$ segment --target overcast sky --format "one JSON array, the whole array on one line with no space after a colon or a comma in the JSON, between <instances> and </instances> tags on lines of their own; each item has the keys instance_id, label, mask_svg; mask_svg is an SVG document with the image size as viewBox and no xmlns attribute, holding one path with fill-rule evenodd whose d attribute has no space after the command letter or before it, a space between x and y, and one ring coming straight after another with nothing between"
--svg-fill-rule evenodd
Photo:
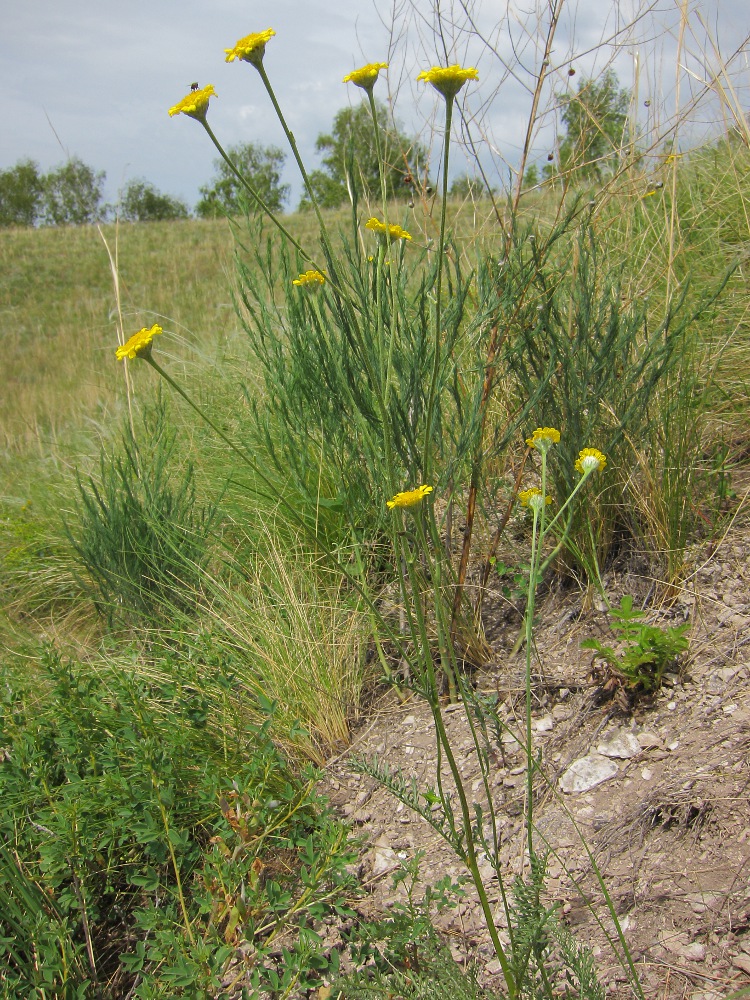
<instances>
[{"instance_id":1,"label":"overcast sky","mask_svg":"<svg viewBox=\"0 0 750 1000\"><path fill-rule=\"evenodd\" d=\"M170 120L166 111L188 92L191 81L214 85L219 98L211 103L210 122L223 142L253 141L284 146L284 138L256 72L249 64L224 62L224 51L246 34L273 26L277 33L267 47L265 64L307 164L315 167L314 143L339 108L363 95L340 79L365 61L390 61L389 84L398 117L411 130L428 129L443 106L432 90L413 82L419 69L450 60L477 66L481 80L464 91L471 136L481 145L483 161L501 181L517 163L544 44L544 0L441 0L441 10L447 13L442 44L434 32L433 4L427 0L391 0L392 6L370 0L256 0L252 5L234 0L40 0L6 1L0 40L0 64L3 68L3 124L0 136L0 170L28 156L46 170L74 155L107 174L106 196L110 201L130 178L142 178L194 205L200 185L211 178L215 153L200 125L182 115ZM632 87L637 64L639 126L644 133L668 128L675 109L676 56L680 22L678 0L571 0L563 11L541 107L548 107L535 137L535 155L542 160L555 135L554 95L612 62L623 84ZM689 17L681 48L680 101L683 105L718 78L725 93L747 113L750 109L750 0L688 0ZM716 132L732 113L716 97L716 83L677 137L683 146ZM301 187L289 156L285 173L296 201ZM730 59L729 74L723 78L720 65ZM455 170L466 169L458 149ZM387 84L379 84L378 96L388 97Z\"/></svg>"}]
</instances>

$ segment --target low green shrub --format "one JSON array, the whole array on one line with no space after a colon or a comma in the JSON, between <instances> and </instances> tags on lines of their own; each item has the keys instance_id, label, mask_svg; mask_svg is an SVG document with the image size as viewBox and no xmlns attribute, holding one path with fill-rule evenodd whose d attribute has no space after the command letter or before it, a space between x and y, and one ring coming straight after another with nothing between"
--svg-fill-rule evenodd
<instances>
[{"instance_id":1,"label":"low green shrub","mask_svg":"<svg viewBox=\"0 0 750 1000\"><path fill-rule=\"evenodd\" d=\"M622 597L620 606L611 610L611 627L619 642L618 648L606 645L597 639L586 639L581 644L582 648L595 650L599 659L605 661L609 673L605 680L605 687L624 687L631 695L650 694L661 687L665 671L675 664L680 656L688 647L689 643L684 633L690 628L689 623L665 628L643 622L645 611L633 609L633 598L627 595Z\"/></svg>"},{"instance_id":2,"label":"low green shrub","mask_svg":"<svg viewBox=\"0 0 750 1000\"><path fill-rule=\"evenodd\" d=\"M177 659L158 664L158 682L136 677L121 666L105 670L66 661L48 647L39 660L37 677L25 684L7 685L0 704L0 741L5 758L0 771L0 797L5 805L0 823L0 924L1 984L7 995L36 997L40 988L56 996L137 996L224 997L228 964L264 989L282 974L274 942L289 928L308 948L289 960L290 974L317 978L330 961L315 942L312 924L342 904L349 852L346 833L316 799L314 772L300 774L272 740L273 704L260 705L262 722L237 727L235 719L216 719L222 705L203 694Z\"/></svg>"}]
</instances>

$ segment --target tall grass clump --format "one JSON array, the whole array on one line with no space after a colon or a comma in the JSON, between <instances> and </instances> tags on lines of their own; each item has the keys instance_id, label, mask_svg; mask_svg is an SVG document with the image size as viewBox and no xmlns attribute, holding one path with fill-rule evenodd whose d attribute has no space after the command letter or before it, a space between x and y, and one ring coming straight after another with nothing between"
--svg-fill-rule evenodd
<instances>
[{"instance_id":1,"label":"tall grass clump","mask_svg":"<svg viewBox=\"0 0 750 1000\"><path fill-rule=\"evenodd\" d=\"M600 225L606 228L608 257L620 273L619 284L625 302L637 305L650 329L656 328L668 313L670 301L683 300L682 320L672 324L672 330L682 327L672 369L649 402L649 431L640 437L630 436L626 455L628 475L619 477L625 484L623 507L635 513L634 533L651 560L655 574L669 586L678 582L685 569L685 553L691 537L716 531L726 499L731 469L747 453L747 435L735 416L747 408L747 285L743 263L749 225L743 190L750 161L749 149L737 139L726 137L678 157L662 156L656 175L660 182L642 196L644 179L639 174L631 184L626 177L602 207Z\"/></svg>"},{"instance_id":2,"label":"tall grass clump","mask_svg":"<svg viewBox=\"0 0 750 1000\"><path fill-rule=\"evenodd\" d=\"M276 705L272 734L292 751L322 765L333 750L341 750L351 742L350 724L358 715L363 688L376 676L368 657L369 619L361 597L340 575L318 564L319 554L307 541L282 532L283 542L273 528L261 523L255 508L251 529L224 520L224 546L232 533L233 549L231 556L225 549L213 572L204 572L202 581L203 601L198 616L171 614L172 635L162 634L157 641L180 646L188 635L197 647L207 643L211 656L219 656L231 664L235 699L251 706L261 697ZM206 687L214 685L209 659L203 666Z\"/></svg>"},{"instance_id":3,"label":"tall grass clump","mask_svg":"<svg viewBox=\"0 0 750 1000\"><path fill-rule=\"evenodd\" d=\"M575 484L575 454L590 440L599 440L620 475L561 526L561 538L574 567L584 571L585 578L599 582L599 572L612 547L617 530L639 540L644 536L632 503L634 446L653 476L663 470L664 488L672 492L666 502L677 518L667 538L677 545L674 529L684 514L673 491L684 485L698 441L686 432L688 411L699 403L695 396L695 355L699 348L699 324L724 288L721 280L697 303L689 304L687 286L682 288L661 319L654 319L646 301L627 297L620 269L613 264L594 232L589 227L569 242L550 268L535 274L536 323L519 325L506 360L521 399L533 399L532 413L537 424L546 419L567 431L559 449L565 460L556 465L553 480L557 496L568 496Z\"/></svg>"},{"instance_id":4,"label":"tall grass clump","mask_svg":"<svg viewBox=\"0 0 750 1000\"><path fill-rule=\"evenodd\" d=\"M138 435L126 420L117 451L101 455L99 478L78 479L79 503L75 525L68 528L69 538L94 587L96 603L111 620L119 616L154 625L173 613L186 613L197 606L202 569L208 556L208 539L217 515L216 506L198 504L194 468L188 460L180 477L175 477L176 432L169 427L165 401L160 397L153 406L144 409Z\"/></svg>"}]
</instances>

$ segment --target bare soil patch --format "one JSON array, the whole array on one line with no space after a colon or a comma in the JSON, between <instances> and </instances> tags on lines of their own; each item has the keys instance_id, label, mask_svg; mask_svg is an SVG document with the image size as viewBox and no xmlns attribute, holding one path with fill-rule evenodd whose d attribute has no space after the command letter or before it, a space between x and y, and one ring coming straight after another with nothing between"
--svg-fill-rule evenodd
<instances>
[{"instance_id":1,"label":"bare soil patch","mask_svg":"<svg viewBox=\"0 0 750 1000\"><path fill-rule=\"evenodd\" d=\"M606 912L579 830L606 880L648 996L717 1000L750 983L750 525L736 521L716 549L696 548L691 572L673 602L649 609L649 622L664 625L691 621L690 648L679 675L670 675L660 693L625 713L611 699L602 704L591 678L592 652L579 648L582 639L609 634L603 602L594 600L589 608L580 593L546 593L540 608L534 683L534 737L549 784L539 781L535 817L540 837L551 847L548 888L569 927L594 946L609 996L626 995L623 972L612 960L603 932L582 900L583 893L603 918ZM435 831L374 781L351 771L351 756L378 757L424 787L435 783L436 749L430 709L415 697L402 704L389 692L357 730L352 747L328 767L323 786L333 804L364 838L359 870L367 895L356 904L363 920L385 916L403 890L394 888L391 873L418 850L425 850L424 881L464 875L459 861ZM523 742L523 652L510 655L521 621L498 601L486 626L495 659L473 679L479 691L498 694L501 719ZM499 817L502 861L510 883L524 864L525 751L506 735L494 758L493 794ZM457 959L479 961L485 982L500 990L499 969L475 899L469 894L458 908L439 918L438 927ZM462 705L445 705L445 720L468 789L481 798L480 772ZM610 573L605 581L611 602L631 593L638 607L657 592L653 581L631 570ZM562 791L561 778L582 757L603 767L611 776L585 791ZM488 863L485 876L492 900L500 904L496 879Z\"/></svg>"}]
</instances>

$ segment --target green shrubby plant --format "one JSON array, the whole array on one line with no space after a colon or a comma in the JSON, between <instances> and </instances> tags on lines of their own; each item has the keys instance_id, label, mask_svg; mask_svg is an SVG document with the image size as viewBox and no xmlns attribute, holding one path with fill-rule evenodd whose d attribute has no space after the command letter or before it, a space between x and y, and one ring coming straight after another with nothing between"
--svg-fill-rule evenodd
<instances>
[{"instance_id":1,"label":"green shrubby plant","mask_svg":"<svg viewBox=\"0 0 750 1000\"><path fill-rule=\"evenodd\" d=\"M429 979L436 995L450 984L456 989L455 997L477 996L477 986L473 968L465 972L461 970L440 940L434 928L434 922L442 914L455 908L465 895L461 880L453 881L448 875L434 884L423 884L422 871L425 851L417 851L412 858L403 862L392 875L393 889L399 896L389 909L388 915L381 919L359 923L344 935L355 971L334 980L331 992L343 991L346 996L381 996L403 986L421 990Z\"/></svg>"},{"instance_id":2,"label":"green shrubby plant","mask_svg":"<svg viewBox=\"0 0 750 1000\"><path fill-rule=\"evenodd\" d=\"M625 147L628 112L632 99L631 91L620 86L616 73L609 68L597 79L582 79L573 93L557 94L558 104L562 109L560 117L566 134L558 139L559 169L569 183L594 179L600 181L605 174L614 170L626 153ZM546 169L545 173L550 174L552 170Z\"/></svg>"},{"instance_id":3,"label":"green shrubby plant","mask_svg":"<svg viewBox=\"0 0 750 1000\"><path fill-rule=\"evenodd\" d=\"M107 671L67 661L49 647L38 661L37 700L30 701L30 683L5 687L0 712L0 737L7 756L0 774L0 792L6 807L0 822L0 884L5 902L0 913L0 944L5 966L5 982L19 986L18 996L36 996L39 987L67 996L84 995L85 990L118 990L128 980L136 997L223 995L230 958L253 970L260 988L266 988L277 973L274 940L290 928L303 929L343 905L350 851L345 832L316 801L313 773L299 775L271 738L274 705L262 703L259 723L237 726L233 704L200 691L197 675L181 658L160 661L158 679L149 683L117 665ZM299 975L328 964L321 948L308 948Z\"/></svg>"},{"instance_id":4,"label":"green shrubby plant","mask_svg":"<svg viewBox=\"0 0 750 1000\"><path fill-rule=\"evenodd\" d=\"M624 471L603 493L576 511L564 531L569 560L595 582L618 529L638 538L642 530L633 515L633 482L626 470L633 466L633 446L641 443L651 474L662 469L670 482L684 481L690 466L685 453L677 463L673 451L682 439L673 422L685 408L677 399L668 404L670 387L682 383L683 399L687 399L691 358L698 322L723 288L723 281L701 302L690 304L685 286L659 322L652 322L648 302L625 297L618 267L609 262L593 231L586 229L555 258L549 258L535 274L533 294L538 314L536 324L520 325L506 361L524 399L533 398L531 412L535 420L547 419L566 430L560 445L562 459L553 470L554 493L564 497L575 487L574 455L590 440L598 440L614 466ZM672 421L669 433L659 433ZM535 242L530 255L538 253Z\"/></svg>"},{"instance_id":5,"label":"green shrubby plant","mask_svg":"<svg viewBox=\"0 0 750 1000\"><path fill-rule=\"evenodd\" d=\"M381 196L380 174L382 166L387 199L412 198L414 190L427 185L428 152L416 137L408 135L398 123L390 120L388 108L380 101L375 100L375 115L380 136L379 151L371 110L366 103L341 109L335 114L330 133L320 133L316 140L316 151L322 155L322 167L310 172L310 182L317 201L324 209L350 203L355 191L369 203L377 203ZM300 209L312 208L309 195L301 198Z\"/></svg>"},{"instance_id":6,"label":"green shrubby plant","mask_svg":"<svg viewBox=\"0 0 750 1000\"><path fill-rule=\"evenodd\" d=\"M106 174L102 171L97 171L77 157L73 157L63 164L44 175L42 199L43 209L43 223L51 225L77 225L94 223L102 219L106 210L103 201L103 189Z\"/></svg>"},{"instance_id":7,"label":"green shrubby plant","mask_svg":"<svg viewBox=\"0 0 750 1000\"><path fill-rule=\"evenodd\" d=\"M689 628L689 624L665 628L643 622L645 611L633 609L633 599L629 596L623 596L619 606L611 609L611 627L621 645L618 649L603 643L597 639L586 639L581 644L582 648L595 650L598 658L607 663L609 676L603 680L605 689L620 685L631 695L652 694L661 687L665 671L675 666L681 654L688 649L688 641L684 634Z\"/></svg>"}]
</instances>

